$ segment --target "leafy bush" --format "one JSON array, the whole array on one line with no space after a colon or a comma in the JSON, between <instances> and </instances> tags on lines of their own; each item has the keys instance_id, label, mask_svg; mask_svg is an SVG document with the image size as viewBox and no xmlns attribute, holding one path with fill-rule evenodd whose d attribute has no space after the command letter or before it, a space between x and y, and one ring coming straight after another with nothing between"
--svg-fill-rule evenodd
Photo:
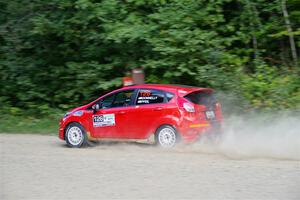
<instances>
[{"instance_id":1,"label":"leafy bush","mask_svg":"<svg viewBox=\"0 0 300 200\"><path fill-rule=\"evenodd\" d=\"M242 81L243 95L251 102L251 106L257 109L279 109L300 108L300 79L296 71L288 71L277 69L275 67L263 66L259 66L255 74L244 75Z\"/></svg>"}]
</instances>

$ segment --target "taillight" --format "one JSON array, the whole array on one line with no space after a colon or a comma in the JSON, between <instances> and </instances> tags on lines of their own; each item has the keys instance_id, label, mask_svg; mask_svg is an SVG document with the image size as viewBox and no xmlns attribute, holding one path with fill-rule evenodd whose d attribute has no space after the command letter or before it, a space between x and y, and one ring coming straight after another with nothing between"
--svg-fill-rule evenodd
<instances>
[{"instance_id":1,"label":"taillight","mask_svg":"<svg viewBox=\"0 0 300 200\"><path fill-rule=\"evenodd\" d=\"M190 103L185 103L187 102L183 103L183 108L188 112L195 112L195 107Z\"/></svg>"}]
</instances>

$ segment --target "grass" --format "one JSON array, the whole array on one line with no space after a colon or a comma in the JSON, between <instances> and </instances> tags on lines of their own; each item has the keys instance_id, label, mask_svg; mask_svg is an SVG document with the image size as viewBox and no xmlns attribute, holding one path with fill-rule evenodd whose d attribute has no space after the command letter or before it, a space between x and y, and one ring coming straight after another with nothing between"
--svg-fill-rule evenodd
<instances>
[{"instance_id":1,"label":"grass","mask_svg":"<svg viewBox=\"0 0 300 200\"><path fill-rule=\"evenodd\" d=\"M7 115L4 115L0 116L0 133L31 133L36 134L53 135L58 134L59 116L51 117L43 117L21 116Z\"/></svg>"}]
</instances>

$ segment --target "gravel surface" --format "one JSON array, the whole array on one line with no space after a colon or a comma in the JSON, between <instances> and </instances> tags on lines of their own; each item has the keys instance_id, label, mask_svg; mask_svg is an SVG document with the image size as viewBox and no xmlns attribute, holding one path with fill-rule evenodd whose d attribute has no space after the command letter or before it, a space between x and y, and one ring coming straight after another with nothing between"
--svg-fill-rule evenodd
<instances>
[{"instance_id":1,"label":"gravel surface","mask_svg":"<svg viewBox=\"0 0 300 200\"><path fill-rule=\"evenodd\" d=\"M107 142L98 144L94 147L79 149L73 149L66 147L64 142L53 136L45 136L25 134L0 134L1 155L0 170L0 199L129 199L285 199L300 199L300 161L262 158L245 158L233 159L218 153L208 154L194 148L185 147L168 150L156 148L150 145L134 143L125 143Z\"/></svg>"}]
</instances>

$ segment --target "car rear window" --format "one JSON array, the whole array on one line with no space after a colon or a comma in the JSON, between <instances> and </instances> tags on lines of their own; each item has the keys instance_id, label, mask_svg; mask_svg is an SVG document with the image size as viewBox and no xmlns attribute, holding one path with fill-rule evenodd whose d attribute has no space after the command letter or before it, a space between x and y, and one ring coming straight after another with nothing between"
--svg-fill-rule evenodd
<instances>
[{"instance_id":1,"label":"car rear window","mask_svg":"<svg viewBox=\"0 0 300 200\"><path fill-rule=\"evenodd\" d=\"M216 101L216 99L213 93L212 92L202 91L198 91L190 93L188 95L184 96L184 98L195 104L202 105L210 106L215 105Z\"/></svg>"},{"instance_id":2,"label":"car rear window","mask_svg":"<svg viewBox=\"0 0 300 200\"><path fill-rule=\"evenodd\" d=\"M139 90L136 102L136 105L148 104L161 103L165 102L165 95L163 91L148 89L143 89Z\"/></svg>"}]
</instances>

